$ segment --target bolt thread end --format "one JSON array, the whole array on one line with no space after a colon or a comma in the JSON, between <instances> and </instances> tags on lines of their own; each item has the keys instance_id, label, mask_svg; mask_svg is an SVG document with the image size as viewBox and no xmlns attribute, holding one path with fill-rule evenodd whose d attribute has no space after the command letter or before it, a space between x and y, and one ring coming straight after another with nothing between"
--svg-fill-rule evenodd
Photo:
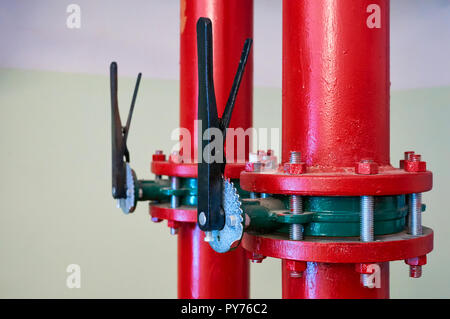
<instances>
[{"instance_id":1,"label":"bolt thread end","mask_svg":"<svg viewBox=\"0 0 450 319\"><path fill-rule=\"evenodd\" d=\"M298 241L303 239L303 226L300 224L291 224L289 228L289 237L291 240L295 240Z\"/></svg>"},{"instance_id":2,"label":"bolt thread end","mask_svg":"<svg viewBox=\"0 0 450 319\"><path fill-rule=\"evenodd\" d=\"M374 196L361 196L361 214L360 231L360 235L361 241L366 242L374 241Z\"/></svg>"},{"instance_id":3,"label":"bolt thread end","mask_svg":"<svg viewBox=\"0 0 450 319\"><path fill-rule=\"evenodd\" d=\"M291 195L290 198L290 212L293 214L299 214L303 213L303 208L302 197L298 195Z\"/></svg>"},{"instance_id":4,"label":"bolt thread end","mask_svg":"<svg viewBox=\"0 0 450 319\"><path fill-rule=\"evenodd\" d=\"M418 265L411 265L410 268L410 277L413 278L420 278L422 275L422 266Z\"/></svg>"},{"instance_id":5,"label":"bolt thread end","mask_svg":"<svg viewBox=\"0 0 450 319\"><path fill-rule=\"evenodd\" d=\"M409 217L408 221L409 227L409 232L410 234L415 236L419 236L423 234L422 225L422 194L420 193L414 193L409 196Z\"/></svg>"},{"instance_id":6,"label":"bolt thread end","mask_svg":"<svg viewBox=\"0 0 450 319\"><path fill-rule=\"evenodd\" d=\"M291 151L290 154L290 163L295 164L297 164L301 162L301 152L295 151Z\"/></svg>"}]
</instances>

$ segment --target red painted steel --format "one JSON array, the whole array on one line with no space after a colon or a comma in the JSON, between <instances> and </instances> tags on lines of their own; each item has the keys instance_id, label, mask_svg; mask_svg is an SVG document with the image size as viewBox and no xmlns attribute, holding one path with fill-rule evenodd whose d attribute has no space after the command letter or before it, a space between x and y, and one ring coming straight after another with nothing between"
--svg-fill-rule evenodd
<instances>
[{"instance_id":1,"label":"red painted steel","mask_svg":"<svg viewBox=\"0 0 450 319\"><path fill-rule=\"evenodd\" d=\"M287 162L291 151L300 151L307 166L322 170L334 169L340 167L352 167L363 159L370 159L383 166L390 165L389 152L389 0L343 1L339 0L293 1L283 0L283 138L282 161ZM355 272L353 264L343 263L337 264L310 262L302 278L292 278L289 274L283 261L283 298L389 298L388 264L384 265L382 289L370 289L362 287L359 281L360 274ZM348 180L333 177L342 177L342 172L321 173L317 178L288 179L277 184L283 188L307 190L309 195L340 195L354 191L356 184L360 187L371 184L370 180L383 175L363 176L356 175L353 169ZM342 254L346 249L340 250L342 243L315 243L300 241L305 245L310 245L313 260L328 259L334 256L343 256L344 262L352 258L353 254ZM381 28L368 28L368 6L376 4L380 10ZM272 248L278 253L301 254L299 247L281 247L290 241L282 240ZM370 193L384 192L385 187L378 182ZM355 243L345 248L352 250L361 243ZM371 254L374 250L372 246L366 250ZM259 241L258 248L264 245ZM322 251L318 257L316 251Z\"/></svg>"},{"instance_id":2,"label":"red painted steel","mask_svg":"<svg viewBox=\"0 0 450 319\"><path fill-rule=\"evenodd\" d=\"M253 235L245 232L242 242L243 247L248 250L263 256L303 261L311 261L329 263L348 263L381 262L406 259L424 255L432 251L433 247L433 231L429 228L423 226L423 236L413 236L409 235L404 232L390 235L378 236L376 241L370 242L361 242L356 238L336 238L323 240L319 238L307 237L301 241L297 241L287 240L286 236L272 234L270 235Z\"/></svg>"},{"instance_id":3,"label":"red painted steel","mask_svg":"<svg viewBox=\"0 0 450 319\"><path fill-rule=\"evenodd\" d=\"M364 158L369 158L381 165L389 165L389 90L390 86L389 71L389 0L365 0L355 1L329 0L297 1L283 0L283 106L282 110L283 136L282 156L283 162L288 160L290 151L301 151L303 160L309 166L354 166L354 163ZM370 29L366 24L369 14L366 10L371 3L380 6L381 28Z\"/></svg>"},{"instance_id":4,"label":"red painted steel","mask_svg":"<svg viewBox=\"0 0 450 319\"><path fill-rule=\"evenodd\" d=\"M208 243L203 241L204 234L195 223L180 223L178 230L178 298L184 299L201 298L215 299L232 298L249 298L249 264L244 249L240 247L233 251L225 254L220 254L212 250Z\"/></svg>"},{"instance_id":5,"label":"red painted steel","mask_svg":"<svg viewBox=\"0 0 450 319\"><path fill-rule=\"evenodd\" d=\"M256 172L243 172L240 179L241 187L246 190L261 193L290 194L316 196L349 196L372 195L382 196L383 195L394 195L425 192L432 189L432 174L430 171L424 172L407 172L402 169L396 169L390 166L380 168L379 174L369 175L364 175L356 174L353 168L338 170L316 170L308 168L306 173L297 175L289 175L282 172L277 172L260 174Z\"/></svg>"},{"instance_id":6,"label":"red painted steel","mask_svg":"<svg viewBox=\"0 0 450 319\"><path fill-rule=\"evenodd\" d=\"M287 163L291 151L300 151L306 166L295 172L242 172L241 185L243 189L256 192L307 195L344 196L401 194L431 190L432 176L418 155L407 168L405 160L400 170L390 166L389 149L389 0L363 0L359 1L329 0L299 1L283 0L283 135L282 162ZM377 241L364 243L355 238L336 238L332 240L308 237L301 241L292 241L281 235L259 235L245 234L242 243L244 247L260 258L267 256L283 259L282 272L283 298L389 298L389 261L413 258L428 254L433 248L433 233L431 229L424 227L424 236L409 236L406 232L377 237ZM374 263L381 265L381 288L364 288L360 282L360 273L356 270L355 263ZM294 261L307 261L307 267L300 277L291 275L292 269L305 264ZM373 18L379 19L381 25L373 27Z\"/></svg>"},{"instance_id":7,"label":"red painted steel","mask_svg":"<svg viewBox=\"0 0 450 319\"><path fill-rule=\"evenodd\" d=\"M151 217L166 220L177 222L181 222L196 223L197 221L197 209L190 206L182 206L175 208L171 208L169 203L163 203L161 204L150 204L150 213Z\"/></svg>"},{"instance_id":8,"label":"red painted steel","mask_svg":"<svg viewBox=\"0 0 450 319\"><path fill-rule=\"evenodd\" d=\"M198 91L197 68L197 49L196 26L198 18L207 17L211 19L213 24L213 55L214 81L218 113L222 114L229 94L238 65L243 44L246 38L253 38L253 0L181 0L180 47L180 127L189 129L191 136L191 158L196 159L197 140L197 128L194 124L197 119ZM227 254L219 254L212 250L209 245L203 241L203 234L194 223L180 223L178 235L178 298L249 298L249 266L245 251L241 247ZM246 129L252 126L253 55L251 52L241 84L230 126L234 128L241 127Z\"/></svg>"},{"instance_id":9,"label":"red painted steel","mask_svg":"<svg viewBox=\"0 0 450 319\"><path fill-rule=\"evenodd\" d=\"M291 271L287 269L285 259L282 262L282 294L283 298L292 299L358 299L389 298L389 263L379 263L380 269L380 288L366 288L361 285L360 280L360 274L355 269L355 264L347 263L341 263L337 264L331 263L326 263L308 262L306 271L303 272L301 277L297 278L291 277Z\"/></svg>"},{"instance_id":10,"label":"red painted steel","mask_svg":"<svg viewBox=\"0 0 450 319\"><path fill-rule=\"evenodd\" d=\"M176 163L169 161L152 161L151 166L151 171L156 175L170 176L174 176L188 178L197 178L197 164L191 163ZM224 175L228 178L235 179L239 179L241 173L245 168L245 163L230 163L226 165Z\"/></svg>"},{"instance_id":11,"label":"red painted steel","mask_svg":"<svg viewBox=\"0 0 450 319\"><path fill-rule=\"evenodd\" d=\"M181 35L180 52L180 127L188 129L191 133L191 155L193 159L197 159L196 152L198 139L197 132L194 122L197 118L198 90L197 65L197 51L196 24L199 17L207 17L212 20L213 30L213 62L214 84L219 117L224 110L239 62L242 48L246 38L253 38L253 0L193 0L189 1L181 0L181 22L180 31ZM245 129L252 127L253 79L253 55L252 50L243 76L229 128L244 128Z\"/></svg>"}]
</instances>

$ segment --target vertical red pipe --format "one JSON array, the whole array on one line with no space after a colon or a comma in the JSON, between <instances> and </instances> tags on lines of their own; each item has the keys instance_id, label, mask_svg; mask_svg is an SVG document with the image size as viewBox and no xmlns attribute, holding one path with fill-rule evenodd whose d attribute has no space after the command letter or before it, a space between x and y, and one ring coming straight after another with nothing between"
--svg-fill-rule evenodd
<instances>
[{"instance_id":1,"label":"vertical red pipe","mask_svg":"<svg viewBox=\"0 0 450 319\"><path fill-rule=\"evenodd\" d=\"M183 223L178 231L178 298L185 299L199 298L214 299L225 299L238 298L243 299L249 298L249 265L248 260L242 248L237 249L231 252L224 254L219 254L212 250L208 243L203 241L204 234L194 223Z\"/></svg>"},{"instance_id":2,"label":"vertical red pipe","mask_svg":"<svg viewBox=\"0 0 450 319\"><path fill-rule=\"evenodd\" d=\"M241 52L245 39L253 37L253 0L181 0L180 51L180 127L189 129L191 136L191 158L196 159L197 139L197 129L194 125L197 115L198 93L196 24L199 17L207 17L211 19L213 26L214 83L218 110L219 115L223 112L239 61ZM203 234L195 224L182 223L178 235L178 298L249 298L249 264L244 249L240 247L231 253L219 254L212 250L208 244L203 241ZM251 52L238 95L230 126L234 128L240 127L246 129L252 126L253 55Z\"/></svg>"},{"instance_id":3,"label":"vertical red pipe","mask_svg":"<svg viewBox=\"0 0 450 319\"><path fill-rule=\"evenodd\" d=\"M288 160L290 151L300 151L307 165L326 168L348 167L365 158L373 160L381 165L389 165L389 87L389 0L361 0L357 1L337 0L283 0L283 106L282 110L283 140L282 157L284 162ZM308 263L308 267L301 278L291 278L283 263L283 298L389 298L389 263L382 264L382 289L369 289L361 286L354 264L338 264Z\"/></svg>"},{"instance_id":4,"label":"vertical red pipe","mask_svg":"<svg viewBox=\"0 0 450 319\"><path fill-rule=\"evenodd\" d=\"M285 260L282 260L282 296L286 299L384 299L389 298L389 263L379 263L380 269L380 288L365 288L359 283L360 275L355 269L355 264L320 263L308 262L306 271L304 271L302 277L296 278L290 277L291 270L286 269Z\"/></svg>"},{"instance_id":5,"label":"vertical red pipe","mask_svg":"<svg viewBox=\"0 0 450 319\"><path fill-rule=\"evenodd\" d=\"M323 166L328 167L351 166L363 158L370 158L381 165L389 163L389 0L360 0L356 1L338 0L283 0L283 112L282 116L283 130L283 162L288 160L290 151L300 151L308 166Z\"/></svg>"},{"instance_id":6,"label":"vertical red pipe","mask_svg":"<svg viewBox=\"0 0 450 319\"><path fill-rule=\"evenodd\" d=\"M244 42L248 38L253 38L253 0L189 0L191 1L181 0L181 22L180 31L181 35L180 52L180 127L188 129L191 133L191 158L196 160L197 138L197 129L193 124L197 117L198 90L197 63L197 49L196 24L199 17L207 17L212 20L213 30L213 62L214 84L219 117L224 110L232 85L239 61ZM252 127L253 79L253 49L250 54L244 75L241 84L229 128L241 128L246 129Z\"/></svg>"}]
</instances>

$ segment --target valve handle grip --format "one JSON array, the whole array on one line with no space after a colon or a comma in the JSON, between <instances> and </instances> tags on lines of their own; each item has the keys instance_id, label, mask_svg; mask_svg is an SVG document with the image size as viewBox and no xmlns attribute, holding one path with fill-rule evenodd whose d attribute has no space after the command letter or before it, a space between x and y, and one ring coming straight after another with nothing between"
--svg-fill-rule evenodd
<instances>
[{"instance_id":1,"label":"valve handle grip","mask_svg":"<svg viewBox=\"0 0 450 319\"><path fill-rule=\"evenodd\" d=\"M126 165L130 160L129 151L126 144L129 130L139 87L142 74L139 72L137 79L129 112L125 128L122 126L118 104L118 68L116 62L112 62L110 66L110 82L111 104L111 130L112 152L112 196L116 199L122 199L127 198L127 184L126 175L127 177Z\"/></svg>"},{"instance_id":2,"label":"valve handle grip","mask_svg":"<svg viewBox=\"0 0 450 319\"><path fill-rule=\"evenodd\" d=\"M214 87L213 70L212 23L210 19L201 17L197 23L198 77L198 119L201 123L198 134L200 140L198 144L201 148L198 154L198 217L201 213L203 218L198 218L200 229L204 231L221 230L225 224L225 218L222 205L222 178L225 167L225 153L224 146L226 134L231 118L240 85L252 44L252 40L248 38L245 42L236 74L222 117L218 117L217 107Z\"/></svg>"}]
</instances>

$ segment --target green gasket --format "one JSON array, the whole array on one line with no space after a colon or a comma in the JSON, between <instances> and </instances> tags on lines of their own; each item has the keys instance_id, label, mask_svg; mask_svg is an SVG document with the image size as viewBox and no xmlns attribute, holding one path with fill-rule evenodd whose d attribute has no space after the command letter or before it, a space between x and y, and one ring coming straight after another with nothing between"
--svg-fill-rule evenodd
<instances>
[{"instance_id":1,"label":"green gasket","mask_svg":"<svg viewBox=\"0 0 450 319\"><path fill-rule=\"evenodd\" d=\"M304 212L301 214L293 214L288 211L283 210L281 211L271 211L276 214L276 222L284 224L303 224L310 223L315 213L313 212Z\"/></svg>"}]
</instances>

